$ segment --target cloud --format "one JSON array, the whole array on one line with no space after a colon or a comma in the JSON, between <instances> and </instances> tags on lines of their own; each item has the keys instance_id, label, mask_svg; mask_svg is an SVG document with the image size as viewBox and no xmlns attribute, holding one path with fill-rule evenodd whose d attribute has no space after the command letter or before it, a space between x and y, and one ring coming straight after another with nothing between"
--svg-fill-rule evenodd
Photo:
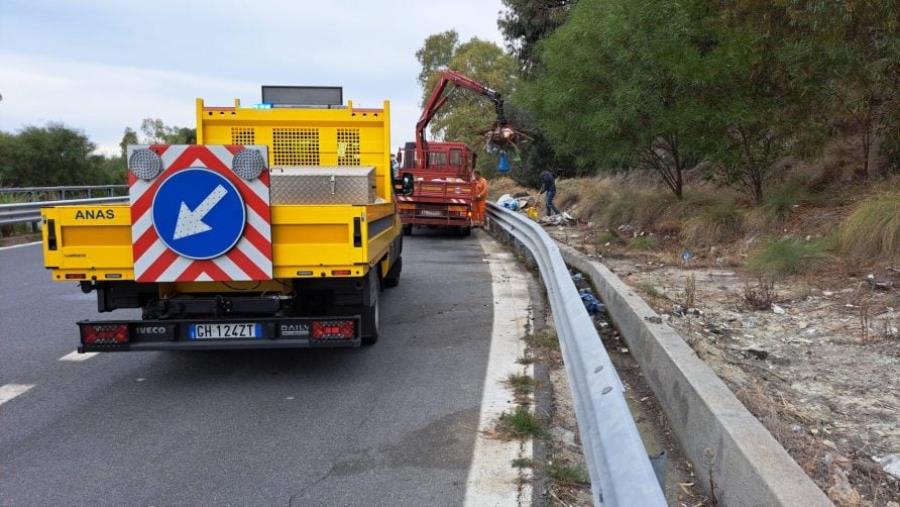
<instances>
[{"instance_id":1,"label":"cloud","mask_svg":"<svg viewBox=\"0 0 900 507\"><path fill-rule=\"evenodd\" d=\"M261 84L319 84L344 86L344 96L360 105L377 107L385 98L392 101L392 142L395 146L412 139L421 93L415 79L419 67L414 54L428 35L454 27L463 40L475 36L501 43L496 23L500 0L457 0L451 7L444 2L366 1L337 0L328 2L257 0L251 4L234 1L185 2L177 0L158 0L148 3L101 0L75 3L45 0L4 0L4 14L0 18L0 130L15 130L23 126L58 121L83 130L105 151L115 152L125 126L138 127L143 117L158 117L170 124L193 127L194 97L202 97L210 104L229 104L236 96L245 104L257 103Z\"/></svg>"}]
</instances>

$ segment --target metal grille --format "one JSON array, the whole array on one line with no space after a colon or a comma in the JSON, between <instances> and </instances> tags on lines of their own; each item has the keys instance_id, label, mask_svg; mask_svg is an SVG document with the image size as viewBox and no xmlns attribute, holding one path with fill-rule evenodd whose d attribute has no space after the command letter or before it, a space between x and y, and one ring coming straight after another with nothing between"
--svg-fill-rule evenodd
<instances>
[{"instance_id":1,"label":"metal grille","mask_svg":"<svg viewBox=\"0 0 900 507\"><path fill-rule=\"evenodd\" d=\"M319 130L314 128L273 128L273 137L274 165L281 166L316 166L320 164L319 149Z\"/></svg>"},{"instance_id":2,"label":"metal grille","mask_svg":"<svg viewBox=\"0 0 900 507\"><path fill-rule=\"evenodd\" d=\"M231 143L235 145L255 145L255 130L251 127L231 127Z\"/></svg>"},{"instance_id":3,"label":"metal grille","mask_svg":"<svg viewBox=\"0 0 900 507\"><path fill-rule=\"evenodd\" d=\"M337 128L337 135L338 165L345 166L360 166L360 136L359 129Z\"/></svg>"}]
</instances>

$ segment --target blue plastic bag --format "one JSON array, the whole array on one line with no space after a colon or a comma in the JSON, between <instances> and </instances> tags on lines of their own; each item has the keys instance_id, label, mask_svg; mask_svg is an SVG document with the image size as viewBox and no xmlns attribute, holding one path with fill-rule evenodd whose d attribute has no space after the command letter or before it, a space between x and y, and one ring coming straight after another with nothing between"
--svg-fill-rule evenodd
<instances>
[{"instance_id":1,"label":"blue plastic bag","mask_svg":"<svg viewBox=\"0 0 900 507\"><path fill-rule=\"evenodd\" d=\"M605 310L605 306L594 296L590 290L586 288L579 291L583 303L589 315L595 315Z\"/></svg>"},{"instance_id":2,"label":"blue plastic bag","mask_svg":"<svg viewBox=\"0 0 900 507\"><path fill-rule=\"evenodd\" d=\"M509 172L511 167L510 166L509 159L508 155L506 151L501 151L499 156L499 160L497 168L498 172L502 174Z\"/></svg>"}]
</instances>

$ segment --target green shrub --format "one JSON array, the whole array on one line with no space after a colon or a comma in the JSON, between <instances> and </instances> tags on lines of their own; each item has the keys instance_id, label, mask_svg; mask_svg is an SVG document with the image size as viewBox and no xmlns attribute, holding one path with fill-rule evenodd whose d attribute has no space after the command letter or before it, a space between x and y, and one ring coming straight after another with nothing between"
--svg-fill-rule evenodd
<instances>
[{"instance_id":1,"label":"green shrub","mask_svg":"<svg viewBox=\"0 0 900 507\"><path fill-rule=\"evenodd\" d=\"M551 463L547 468L547 473L556 483L567 486L581 486L590 485L590 479L584 467L578 466L572 466L556 463Z\"/></svg>"},{"instance_id":2,"label":"green shrub","mask_svg":"<svg viewBox=\"0 0 900 507\"><path fill-rule=\"evenodd\" d=\"M799 180L792 180L779 187L774 188L767 194L761 207L765 214L772 218L782 220L786 219L794 208L809 198L809 194L803 181Z\"/></svg>"},{"instance_id":3,"label":"green shrub","mask_svg":"<svg viewBox=\"0 0 900 507\"><path fill-rule=\"evenodd\" d=\"M542 422L526 407L520 406L511 412L505 412L500 415L497 427L498 432L504 439L523 439L535 437L541 437L545 435L546 431Z\"/></svg>"},{"instance_id":4,"label":"green shrub","mask_svg":"<svg viewBox=\"0 0 900 507\"><path fill-rule=\"evenodd\" d=\"M813 270L827 259L827 252L830 246L827 240L806 241L798 238L789 237L773 240L751 252L747 262L747 267L752 271L760 275L773 276L782 276L799 274Z\"/></svg>"},{"instance_id":5,"label":"green shrub","mask_svg":"<svg viewBox=\"0 0 900 507\"><path fill-rule=\"evenodd\" d=\"M657 244L656 238L651 236L639 236L632 239L629 244L629 248L636 250L651 250L655 248Z\"/></svg>"}]
</instances>

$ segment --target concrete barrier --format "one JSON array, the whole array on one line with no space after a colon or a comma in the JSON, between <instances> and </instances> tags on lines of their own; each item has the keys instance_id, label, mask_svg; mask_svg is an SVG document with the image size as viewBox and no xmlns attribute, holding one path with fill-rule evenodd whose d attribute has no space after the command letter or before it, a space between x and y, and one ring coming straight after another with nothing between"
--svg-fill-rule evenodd
<instances>
[{"instance_id":1,"label":"concrete barrier","mask_svg":"<svg viewBox=\"0 0 900 507\"><path fill-rule=\"evenodd\" d=\"M692 461L701 485L725 507L794 506L812 507L833 505L829 500L758 420L750 413L706 363L700 359L680 335L662 321L649 305L608 268L566 245L558 245L566 263L590 277L598 294L631 350L651 388L655 393L686 456Z\"/></svg>"}]
</instances>

